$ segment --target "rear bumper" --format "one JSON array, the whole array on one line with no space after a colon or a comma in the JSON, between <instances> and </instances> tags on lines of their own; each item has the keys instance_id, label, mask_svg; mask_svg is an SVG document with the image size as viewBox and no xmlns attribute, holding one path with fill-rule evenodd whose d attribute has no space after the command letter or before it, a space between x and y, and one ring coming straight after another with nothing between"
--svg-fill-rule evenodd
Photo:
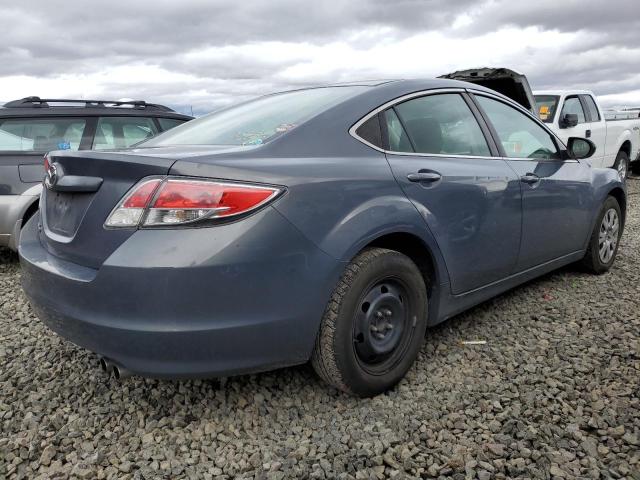
<instances>
[{"instance_id":1,"label":"rear bumper","mask_svg":"<svg viewBox=\"0 0 640 480\"><path fill-rule=\"evenodd\" d=\"M271 207L251 217L229 225L201 229L137 231L111 255L99 269L88 268L53 257L41 244L37 225L38 215L31 219L24 228L20 241L23 287L37 315L50 328L70 341L106 357L137 374L154 377L207 377L245 373L305 362L310 356L324 308L343 265L315 247Z\"/></svg>"},{"instance_id":2,"label":"rear bumper","mask_svg":"<svg viewBox=\"0 0 640 480\"><path fill-rule=\"evenodd\" d=\"M17 245L22 224L22 220L27 210L33 203L38 201L38 195L23 194L25 195L0 195L0 246L6 246L12 249L17 249Z\"/></svg>"}]
</instances>

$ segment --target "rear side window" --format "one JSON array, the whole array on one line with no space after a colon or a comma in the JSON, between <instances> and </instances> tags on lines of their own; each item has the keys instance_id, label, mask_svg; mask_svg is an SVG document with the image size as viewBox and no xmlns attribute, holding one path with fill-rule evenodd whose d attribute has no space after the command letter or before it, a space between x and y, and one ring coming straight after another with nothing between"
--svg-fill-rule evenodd
<instances>
[{"instance_id":1,"label":"rear side window","mask_svg":"<svg viewBox=\"0 0 640 480\"><path fill-rule=\"evenodd\" d=\"M490 150L483 133L472 112L462 97L458 94L438 94L412 99L395 106L394 110L409 138L413 147L417 153L425 153L468 156L491 156Z\"/></svg>"},{"instance_id":2,"label":"rear side window","mask_svg":"<svg viewBox=\"0 0 640 480\"><path fill-rule=\"evenodd\" d=\"M98 121L93 145L93 149L99 150L108 149L127 148L152 137L158 133L156 126L151 118L139 117L101 117Z\"/></svg>"},{"instance_id":3,"label":"rear side window","mask_svg":"<svg viewBox=\"0 0 640 480\"><path fill-rule=\"evenodd\" d=\"M18 119L0 119L0 151L45 152L56 150L78 150L85 130L86 120L81 118L20 118Z\"/></svg>"},{"instance_id":4,"label":"rear side window","mask_svg":"<svg viewBox=\"0 0 640 480\"><path fill-rule=\"evenodd\" d=\"M514 158L555 159L560 158L558 149L550 134L541 126L528 116L516 109L496 100L481 96L476 96L478 102L494 127L507 157Z\"/></svg>"},{"instance_id":5,"label":"rear side window","mask_svg":"<svg viewBox=\"0 0 640 480\"><path fill-rule=\"evenodd\" d=\"M584 95L583 97L587 106L587 110L588 110L591 122L597 122L601 120L598 109L594 100L590 95Z\"/></svg>"},{"instance_id":6,"label":"rear side window","mask_svg":"<svg viewBox=\"0 0 640 480\"><path fill-rule=\"evenodd\" d=\"M561 120L567 114L576 114L578 117L578 124L585 123L586 121L586 117L581 103L578 97L569 97L565 100L561 114Z\"/></svg>"},{"instance_id":7,"label":"rear side window","mask_svg":"<svg viewBox=\"0 0 640 480\"><path fill-rule=\"evenodd\" d=\"M374 115L361 125L356 131L356 135L360 137L363 140L371 144L380 148L382 147L382 142L380 124L378 115Z\"/></svg>"},{"instance_id":8,"label":"rear side window","mask_svg":"<svg viewBox=\"0 0 640 480\"><path fill-rule=\"evenodd\" d=\"M185 123L185 120L180 119L164 118L157 118L158 121L160 125L160 127L162 131L166 131L184 123Z\"/></svg>"}]
</instances>

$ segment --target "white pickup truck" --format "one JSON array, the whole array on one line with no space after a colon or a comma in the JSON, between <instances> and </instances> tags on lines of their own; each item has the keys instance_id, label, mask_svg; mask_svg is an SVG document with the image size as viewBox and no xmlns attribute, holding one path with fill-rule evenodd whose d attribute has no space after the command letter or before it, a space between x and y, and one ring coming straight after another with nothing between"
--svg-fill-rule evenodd
<instances>
[{"instance_id":1,"label":"white pickup truck","mask_svg":"<svg viewBox=\"0 0 640 480\"><path fill-rule=\"evenodd\" d=\"M635 162L634 169L640 170L640 112L636 110L612 113L603 111L592 92L575 90L567 91L537 91L532 93L526 76L512 69L485 67L458 71L441 77L475 83L495 90L513 99L535 114L552 129L565 144L570 136L588 138L596 145L596 152L588 161L595 167L616 168L622 178L626 178L631 162Z\"/></svg>"},{"instance_id":2,"label":"white pickup truck","mask_svg":"<svg viewBox=\"0 0 640 480\"><path fill-rule=\"evenodd\" d=\"M622 178L626 178L631 161L639 160L640 146L640 118L637 112L605 112L599 105L593 93L589 91L573 90L569 91L534 91L534 97L536 108L536 112L542 121L549 124L550 127L565 143L569 137L583 137L588 138L596 144L596 152L589 160L594 167L609 167L617 169Z\"/></svg>"}]
</instances>

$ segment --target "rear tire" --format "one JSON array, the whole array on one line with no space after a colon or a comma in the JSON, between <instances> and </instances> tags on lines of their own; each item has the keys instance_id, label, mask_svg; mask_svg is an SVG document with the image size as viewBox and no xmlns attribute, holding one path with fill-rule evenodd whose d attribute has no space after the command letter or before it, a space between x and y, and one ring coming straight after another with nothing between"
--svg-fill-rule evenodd
<instances>
[{"instance_id":1,"label":"rear tire","mask_svg":"<svg viewBox=\"0 0 640 480\"><path fill-rule=\"evenodd\" d=\"M617 170L622 180L625 181L628 175L629 169L629 158L626 152L620 151L617 156L614 164L613 168Z\"/></svg>"},{"instance_id":2,"label":"rear tire","mask_svg":"<svg viewBox=\"0 0 640 480\"><path fill-rule=\"evenodd\" d=\"M414 362L423 343L427 322L427 299L425 282L420 271L410 258L398 252L380 248L371 248L359 253L347 267L333 293L325 312L312 356L312 365L319 376L326 382L343 391L363 397L373 396L389 389L401 380Z\"/></svg>"},{"instance_id":3,"label":"rear tire","mask_svg":"<svg viewBox=\"0 0 640 480\"><path fill-rule=\"evenodd\" d=\"M581 262L582 266L588 271L595 274L602 274L608 271L613 264L616 257L620 239L623 229L621 210L617 200L613 197L609 196L604 203L593 230L585 256Z\"/></svg>"}]
</instances>

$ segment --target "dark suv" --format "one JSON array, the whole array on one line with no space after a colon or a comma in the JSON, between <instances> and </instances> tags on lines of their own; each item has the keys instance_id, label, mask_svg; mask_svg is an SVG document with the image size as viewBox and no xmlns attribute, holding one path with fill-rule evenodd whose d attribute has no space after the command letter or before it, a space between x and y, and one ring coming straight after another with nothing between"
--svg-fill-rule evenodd
<instances>
[{"instance_id":1,"label":"dark suv","mask_svg":"<svg viewBox=\"0 0 640 480\"><path fill-rule=\"evenodd\" d=\"M0 244L16 250L20 228L37 209L43 175L43 154L53 150L99 150L125 148L187 121L193 117L180 114L165 106L138 101L124 101L45 99L36 96L8 102L0 110Z\"/></svg>"}]
</instances>

